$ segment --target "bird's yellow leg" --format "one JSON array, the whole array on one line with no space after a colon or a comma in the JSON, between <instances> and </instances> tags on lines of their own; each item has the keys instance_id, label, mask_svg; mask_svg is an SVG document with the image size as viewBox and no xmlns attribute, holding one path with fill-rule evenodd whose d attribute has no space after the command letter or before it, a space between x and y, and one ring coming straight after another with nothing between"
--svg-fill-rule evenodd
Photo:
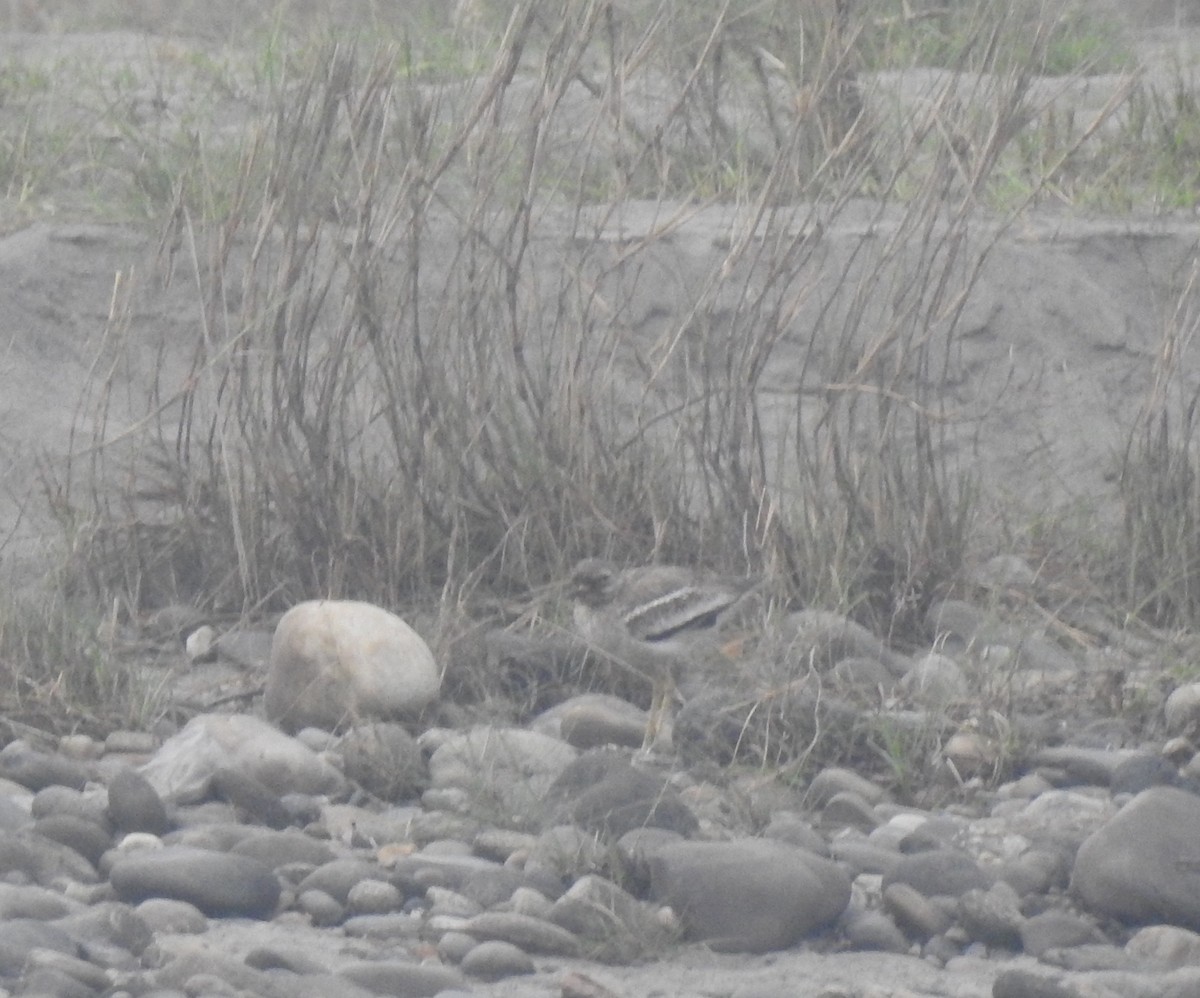
<instances>
[{"instance_id":1,"label":"bird's yellow leg","mask_svg":"<svg viewBox=\"0 0 1200 998\"><path fill-rule=\"evenodd\" d=\"M671 680L655 680L653 688L652 699L643 745L643 751L649 751L655 748L663 732L664 722L671 707L673 698L674 686Z\"/></svg>"},{"instance_id":2,"label":"bird's yellow leg","mask_svg":"<svg viewBox=\"0 0 1200 998\"><path fill-rule=\"evenodd\" d=\"M653 746L657 738L661 721L661 683L656 680L653 685L652 696L643 743L643 751L648 752Z\"/></svg>"}]
</instances>

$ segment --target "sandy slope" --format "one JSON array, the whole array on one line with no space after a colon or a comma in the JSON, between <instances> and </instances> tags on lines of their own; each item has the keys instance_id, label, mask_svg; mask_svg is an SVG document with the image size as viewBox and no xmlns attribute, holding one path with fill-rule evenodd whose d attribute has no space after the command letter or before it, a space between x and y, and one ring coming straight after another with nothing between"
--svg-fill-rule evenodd
<instances>
[{"instance_id":1,"label":"sandy slope","mask_svg":"<svg viewBox=\"0 0 1200 998\"><path fill-rule=\"evenodd\" d=\"M949 445L965 465L979 470L996 499L1033 509L1080 500L1111 512L1112 470L1146 396L1163 336L1194 266L1200 227L1193 218L1086 218L1048 211L1024 217L1000 235L969 305L952 367L935 388L953 419ZM89 402L80 398L90 372L102 371L116 388L107 431L111 437L143 412L149 374L162 363L169 377L182 377L199 329L198 295L185 275L168 282L153 238L123 226L60 221L50 212L34 223L21 215L0 221L0 538L10 539L0 553L11 565L47 530L37 491L39 461L58 461L93 430ZM274 4L13 2L0 26L35 34L0 34L0 49L10 57L75 60L83 50L116 60L136 58L154 42L177 32L185 45L216 45L266 16ZM731 221L722 208L697 213L647 265L672 279L643 282L633 305L633 327L649 338L692 275L712 269ZM1159 68L1193 59L1191 34L1168 25L1189 20L1196 4L1118 4L1120 12L1146 20L1139 44ZM129 334L137 349L110 370L112 355L102 350L114 297L131 302ZM865 207L861 219L845 215L826 232L828 260L847 259L865 224L877 224ZM341 17L366 22L397 8L365 1L340 6ZM652 224L646 206L630 205L622 215L622 239ZM768 380L787 406L790 356L784 351ZM289 15L303 20L321 5L294 3ZM1189 360L1185 391L1199 383L1200 366ZM992 238L985 221L979 238Z\"/></svg>"}]
</instances>

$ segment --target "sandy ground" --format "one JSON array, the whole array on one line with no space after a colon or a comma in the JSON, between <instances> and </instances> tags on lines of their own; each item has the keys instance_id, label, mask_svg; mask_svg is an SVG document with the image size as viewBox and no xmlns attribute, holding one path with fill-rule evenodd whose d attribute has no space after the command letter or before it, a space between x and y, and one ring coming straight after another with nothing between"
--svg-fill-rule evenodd
<instances>
[{"instance_id":1,"label":"sandy ground","mask_svg":"<svg viewBox=\"0 0 1200 998\"><path fill-rule=\"evenodd\" d=\"M996 509L1044 510L1072 506L1098 516L1113 517L1114 470L1154 378L1156 359L1195 264L1200 225L1193 216L1085 218L1058 210L1024 216L1000 237L967 312L952 369L943 376L942 398L959 417L946 444L967 467L977 468ZM81 469L93 426L83 388L99 369L116 389L111 433L144 409L145 386L154 367L181 364L198 335L200 310L194 286L182 278L168 282L154 238L129 226L88 222L70 210L12 214L0 203L0 565L23 563L48 532L40 469L57 467L73 446ZM276 5L235 3L13 1L0 6L0 61L38 56L43 65L90 55L132 61L168 41L187 53L218 52L275 16ZM1109 4L1139 24L1136 42L1151 72L1196 65L1198 2ZM663 273L710 269L728 219L715 209L695 214L671 245ZM429 6L360 2L338 4L336 19L369 29L381 19L419 24ZM141 346L110 371L96 366L114 304L129 303L130 335ZM670 294L687 283L676 281L634 303L647 328L677 307ZM832 254L847 252L862 232L850 214L825 234ZM280 23L310 24L329 5L297 2L285 7ZM631 205L613 239L628 238L653 222ZM1185 394L1200 385L1200 364L1185 358L1180 388Z\"/></svg>"}]
</instances>

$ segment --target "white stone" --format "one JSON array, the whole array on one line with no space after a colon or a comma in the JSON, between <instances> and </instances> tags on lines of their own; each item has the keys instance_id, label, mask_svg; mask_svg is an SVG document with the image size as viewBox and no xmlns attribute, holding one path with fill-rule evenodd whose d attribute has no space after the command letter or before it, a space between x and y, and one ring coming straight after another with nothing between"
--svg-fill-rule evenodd
<instances>
[{"instance_id":1,"label":"white stone","mask_svg":"<svg viewBox=\"0 0 1200 998\"><path fill-rule=\"evenodd\" d=\"M257 780L277 794L289 793L322 794L334 793L345 784L341 774L295 739L284 734L263 720L250 715L226 715L211 714L195 717L180 731L165 742L141 771L164 800L184 803L204 799L212 776L218 769L231 768Z\"/></svg>"},{"instance_id":2,"label":"white stone","mask_svg":"<svg viewBox=\"0 0 1200 998\"><path fill-rule=\"evenodd\" d=\"M185 644L185 651L190 661L195 662L205 662L216 658L216 647L217 633L211 625L203 625L188 635Z\"/></svg>"},{"instance_id":3,"label":"white stone","mask_svg":"<svg viewBox=\"0 0 1200 998\"><path fill-rule=\"evenodd\" d=\"M1191 731L1200 726L1200 683L1193 682L1177 687L1168 697L1164 706L1164 714L1168 730L1174 732Z\"/></svg>"},{"instance_id":4,"label":"white stone","mask_svg":"<svg viewBox=\"0 0 1200 998\"><path fill-rule=\"evenodd\" d=\"M353 601L310 601L295 606L280 620L273 639L264 700L267 717L289 732L308 725L332 729L357 721L416 714L437 696L440 685L439 671L428 645L408 624L390 612L369 603Z\"/></svg>"}]
</instances>

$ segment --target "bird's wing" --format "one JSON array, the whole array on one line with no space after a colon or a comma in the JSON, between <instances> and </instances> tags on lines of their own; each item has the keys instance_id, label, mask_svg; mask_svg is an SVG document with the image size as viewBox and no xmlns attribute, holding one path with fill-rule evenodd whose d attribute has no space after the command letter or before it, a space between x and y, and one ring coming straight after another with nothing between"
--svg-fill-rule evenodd
<instances>
[{"instance_id":1,"label":"bird's wing","mask_svg":"<svg viewBox=\"0 0 1200 998\"><path fill-rule=\"evenodd\" d=\"M630 635L639 640L652 641L665 641L684 631L709 628L715 625L718 615L741 598L745 588L716 581L712 582L697 580L687 572L663 570L654 572L656 577L634 580L639 584L628 589L626 604L629 608L622 619Z\"/></svg>"}]
</instances>

